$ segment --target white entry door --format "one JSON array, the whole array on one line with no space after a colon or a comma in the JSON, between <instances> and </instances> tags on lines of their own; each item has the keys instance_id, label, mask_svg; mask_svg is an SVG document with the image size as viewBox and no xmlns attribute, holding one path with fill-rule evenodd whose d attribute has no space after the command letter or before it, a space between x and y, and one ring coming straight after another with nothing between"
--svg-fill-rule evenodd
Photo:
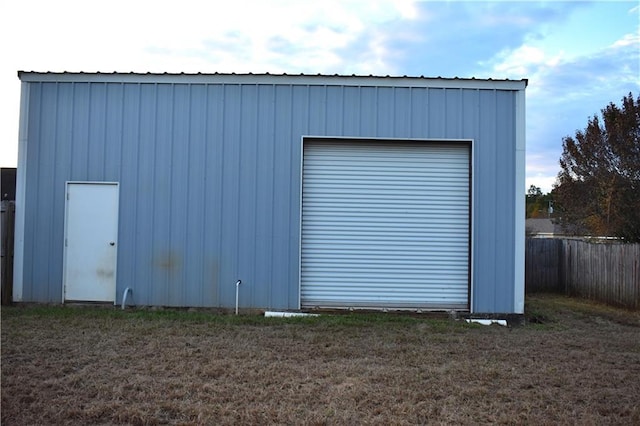
<instances>
[{"instance_id":1,"label":"white entry door","mask_svg":"<svg viewBox=\"0 0 640 426\"><path fill-rule=\"evenodd\" d=\"M67 182L66 189L65 236L64 258L63 301L115 302L116 290L116 273L119 187L117 183L89 182Z\"/></svg>"}]
</instances>

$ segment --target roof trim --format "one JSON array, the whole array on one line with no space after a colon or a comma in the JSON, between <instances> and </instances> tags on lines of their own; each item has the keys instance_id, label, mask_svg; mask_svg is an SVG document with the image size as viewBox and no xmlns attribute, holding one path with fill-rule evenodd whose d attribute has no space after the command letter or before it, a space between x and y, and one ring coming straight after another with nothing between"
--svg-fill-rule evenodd
<instances>
[{"instance_id":1,"label":"roof trim","mask_svg":"<svg viewBox=\"0 0 640 426\"><path fill-rule=\"evenodd\" d=\"M19 79L24 82L92 82L135 83L204 84L283 84L337 86L368 86L401 87L440 88L456 88L510 90L525 90L529 80L459 78L395 76L330 75L292 74L257 74L215 73L211 74L201 73L114 73L55 72L17 71Z\"/></svg>"}]
</instances>

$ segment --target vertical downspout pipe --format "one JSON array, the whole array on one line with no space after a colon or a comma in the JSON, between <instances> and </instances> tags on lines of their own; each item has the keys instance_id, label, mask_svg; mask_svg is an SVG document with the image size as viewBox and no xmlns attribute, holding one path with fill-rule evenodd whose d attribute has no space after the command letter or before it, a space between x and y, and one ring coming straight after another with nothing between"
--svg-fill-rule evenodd
<instances>
[{"instance_id":1,"label":"vertical downspout pipe","mask_svg":"<svg viewBox=\"0 0 640 426\"><path fill-rule=\"evenodd\" d=\"M235 315L238 315L239 301L239 287L241 283L241 280L237 280L236 285L235 283L236 288Z\"/></svg>"}]
</instances>

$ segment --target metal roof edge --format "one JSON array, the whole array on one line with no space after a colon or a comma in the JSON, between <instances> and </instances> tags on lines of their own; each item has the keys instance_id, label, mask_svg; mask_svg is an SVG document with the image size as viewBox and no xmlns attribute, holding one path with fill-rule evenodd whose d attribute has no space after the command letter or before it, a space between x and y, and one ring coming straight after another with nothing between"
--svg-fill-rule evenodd
<instances>
[{"instance_id":1,"label":"metal roof edge","mask_svg":"<svg viewBox=\"0 0 640 426\"><path fill-rule=\"evenodd\" d=\"M528 84L528 80L463 78L457 77L394 76L356 75L297 74L243 73L159 73L113 72L109 73L99 72L52 72L18 71L18 78L24 82L103 82L126 83L213 84L287 84L310 85L409 87L438 88L458 88L512 90L524 90Z\"/></svg>"}]
</instances>

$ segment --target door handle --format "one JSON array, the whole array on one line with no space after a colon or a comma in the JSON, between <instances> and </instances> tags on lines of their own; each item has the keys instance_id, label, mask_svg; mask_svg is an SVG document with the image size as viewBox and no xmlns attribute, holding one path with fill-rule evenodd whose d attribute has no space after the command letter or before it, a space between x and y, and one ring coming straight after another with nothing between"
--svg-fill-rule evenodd
<instances>
[{"instance_id":1,"label":"door handle","mask_svg":"<svg viewBox=\"0 0 640 426\"><path fill-rule=\"evenodd\" d=\"M114 246L116 244L114 243L116 242L113 241L109 242L110 247L111 246Z\"/></svg>"}]
</instances>

